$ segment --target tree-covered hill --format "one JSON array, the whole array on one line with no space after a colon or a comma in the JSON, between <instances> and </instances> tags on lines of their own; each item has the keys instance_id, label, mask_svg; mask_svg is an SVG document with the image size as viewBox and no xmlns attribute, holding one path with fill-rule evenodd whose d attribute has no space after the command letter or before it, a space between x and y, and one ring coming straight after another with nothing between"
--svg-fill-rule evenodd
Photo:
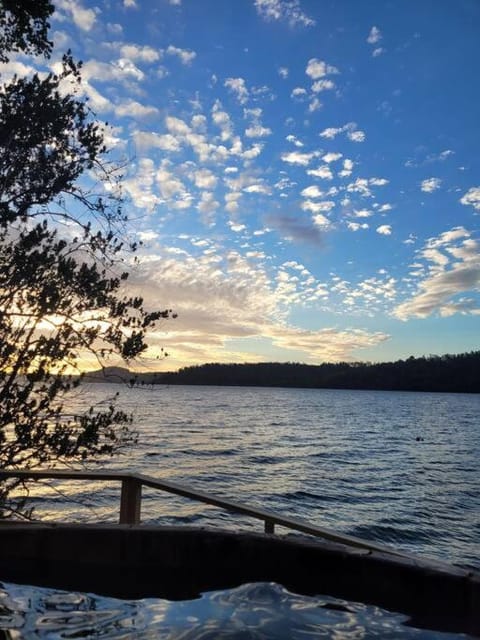
<instances>
[{"instance_id":1,"label":"tree-covered hill","mask_svg":"<svg viewBox=\"0 0 480 640\"><path fill-rule=\"evenodd\" d=\"M480 392L480 351L454 355L421 357L382 363L326 363L319 365L311 365L295 363L218 364L214 363L182 368L178 372L134 374L123 369L121 377L116 370L115 375L109 376L108 371L96 376L112 382L123 381L131 385L171 384L200 385L251 386L351 389L461 392L474 393Z\"/></svg>"}]
</instances>

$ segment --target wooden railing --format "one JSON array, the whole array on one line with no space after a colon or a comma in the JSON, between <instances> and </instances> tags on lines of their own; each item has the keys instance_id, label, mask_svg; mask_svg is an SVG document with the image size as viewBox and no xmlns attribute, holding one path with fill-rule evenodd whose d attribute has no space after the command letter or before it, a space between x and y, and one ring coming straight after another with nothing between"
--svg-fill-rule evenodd
<instances>
[{"instance_id":1,"label":"wooden railing","mask_svg":"<svg viewBox=\"0 0 480 640\"><path fill-rule=\"evenodd\" d=\"M265 534L273 534L276 525L342 544L370 551L376 551L402 557L412 557L407 554L395 550L388 547L351 536L340 534L328 529L313 525L303 520L289 517L262 509L252 507L247 505L192 489L186 486L140 474L111 471L27 470L0 470L0 481L10 478L17 478L25 480L31 479L35 480L42 479L95 481L121 481L121 490L119 524L139 524L141 520L141 499L143 486L152 488L188 498L263 521Z\"/></svg>"}]
</instances>

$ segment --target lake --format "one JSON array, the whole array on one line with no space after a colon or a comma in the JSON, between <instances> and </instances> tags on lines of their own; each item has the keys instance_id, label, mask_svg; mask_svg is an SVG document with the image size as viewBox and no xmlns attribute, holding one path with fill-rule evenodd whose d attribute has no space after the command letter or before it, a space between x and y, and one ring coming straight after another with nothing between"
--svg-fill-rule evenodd
<instances>
[{"instance_id":1,"label":"lake","mask_svg":"<svg viewBox=\"0 0 480 640\"><path fill-rule=\"evenodd\" d=\"M315 524L432 558L480 569L480 430L479 425L480 399L479 395L302 389L188 386L159 386L152 389L131 389L111 384L86 384L72 399L71 410L104 402L120 391L119 406L134 414L139 437L138 445L113 458L88 464L89 469L107 468L135 471L186 484L221 496L307 520ZM38 516L47 519L68 519L78 521L114 521L118 518L119 484L68 482L57 484L39 482L32 493ZM142 504L142 522L182 524L262 531L262 523L201 504L145 488Z\"/></svg>"}]
</instances>

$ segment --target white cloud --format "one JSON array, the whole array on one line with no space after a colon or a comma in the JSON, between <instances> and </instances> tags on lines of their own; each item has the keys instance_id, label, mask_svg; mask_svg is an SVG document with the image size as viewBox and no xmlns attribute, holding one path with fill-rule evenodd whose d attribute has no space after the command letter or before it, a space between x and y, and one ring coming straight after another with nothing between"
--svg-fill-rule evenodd
<instances>
[{"instance_id":1,"label":"white cloud","mask_svg":"<svg viewBox=\"0 0 480 640\"><path fill-rule=\"evenodd\" d=\"M446 160L449 156L454 155L455 152L452 150L448 149L443 151L438 155L438 160L442 161Z\"/></svg>"},{"instance_id":2,"label":"white cloud","mask_svg":"<svg viewBox=\"0 0 480 640\"><path fill-rule=\"evenodd\" d=\"M30 65L26 65L22 62L18 60L10 60L6 63L0 63L0 76L3 84L6 80L10 81L13 77L15 75L22 77L23 76L27 76L31 74L35 71L34 67Z\"/></svg>"},{"instance_id":3,"label":"white cloud","mask_svg":"<svg viewBox=\"0 0 480 640\"><path fill-rule=\"evenodd\" d=\"M303 147L304 145L297 137L291 134L286 136L286 140L289 142L293 143L296 147Z\"/></svg>"},{"instance_id":4,"label":"white cloud","mask_svg":"<svg viewBox=\"0 0 480 640\"><path fill-rule=\"evenodd\" d=\"M301 205L302 210L313 212L311 213L327 212L331 211L335 206L335 202L331 201L326 201L316 202L309 200L305 200Z\"/></svg>"},{"instance_id":5,"label":"white cloud","mask_svg":"<svg viewBox=\"0 0 480 640\"><path fill-rule=\"evenodd\" d=\"M255 121L258 121L261 117L263 112L262 108L258 107L254 107L256 108L243 108L244 118L251 118Z\"/></svg>"},{"instance_id":6,"label":"white cloud","mask_svg":"<svg viewBox=\"0 0 480 640\"><path fill-rule=\"evenodd\" d=\"M389 211L393 209L392 205L388 203L385 203L378 208L378 211L383 213Z\"/></svg>"},{"instance_id":7,"label":"white cloud","mask_svg":"<svg viewBox=\"0 0 480 640\"><path fill-rule=\"evenodd\" d=\"M343 177L348 177L351 175L353 168L354 164L352 160L347 158L343 160L343 170L339 172L338 176Z\"/></svg>"},{"instance_id":8,"label":"white cloud","mask_svg":"<svg viewBox=\"0 0 480 640\"><path fill-rule=\"evenodd\" d=\"M238 212L239 208L239 201L241 197L241 192L237 192L233 191L225 194L224 198L226 203L225 208L229 213L234 213Z\"/></svg>"},{"instance_id":9,"label":"white cloud","mask_svg":"<svg viewBox=\"0 0 480 640\"><path fill-rule=\"evenodd\" d=\"M319 134L319 135L328 139L332 139L334 138L345 129L342 127L338 128L330 127L325 129Z\"/></svg>"},{"instance_id":10,"label":"white cloud","mask_svg":"<svg viewBox=\"0 0 480 640\"><path fill-rule=\"evenodd\" d=\"M123 27L121 24L117 23L113 23L107 22L107 25L106 25L108 32L117 35L119 35L123 33Z\"/></svg>"},{"instance_id":11,"label":"white cloud","mask_svg":"<svg viewBox=\"0 0 480 640\"><path fill-rule=\"evenodd\" d=\"M372 57L377 57L381 55L385 52L385 49L381 47L377 47L379 48L375 48L372 53Z\"/></svg>"},{"instance_id":12,"label":"white cloud","mask_svg":"<svg viewBox=\"0 0 480 640\"><path fill-rule=\"evenodd\" d=\"M154 132L134 131L133 136L137 150L142 152L150 148L158 148L163 151L174 152L178 152L181 148L181 143L176 137L170 134L157 134Z\"/></svg>"},{"instance_id":13,"label":"white cloud","mask_svg":"<svg viewBox=\"0 0 480 640\"><path fill-rule=\"evenodd\" d=\"M472 187L464 194L460 200L461 204L473 206L476 211L480 211L480 186L476 187Z\"/></svg>"},{"instance_id":14,"label":"white cloud","mask_svg":"<svg viewBox=\"0 0 480 640\"><path fill-rule=\"evenodd\" d=\"M217 102L212 111L212 121L220 128L221 132L221 140L224 142L231 139L233 135L233 131L234 127L230 117L228 113L220 109Z\"/></svg>"},{"instance_id":15,"label":"white cloud","mask_svg":"<svg viewBox=\"0 0 480 640\"><path fill-rule=\"evenodd\" d=\"M163 79L169 76L170 74L169 70L164 66L160 65L156 67L156 75L159 79Z\"/></svg>"},{"instance_id":16,"label":"white cloud","mask_svg":"<svg viewBox=\"0 0 480 640\"><path fill-rule=\"evenodd\" d=\"M314 80L321 78L329 74L335 74L339 73L338 69L334 66L330 65L325 62L315 58L311 58L308 62L305 73Z\"/></svg>"},{"instance_id":17,"label":"white cloud","mask_svg":"<svg viewBox=\"0 0 480 640\"><path fill-rule=\"evenodd\" d=\"M325 193L321 191L317 185L312 185L310 186L305 188L301 191L301 195L304 197L309 198L316 198L323 197Z\"/></svg>"},{"instance_id":18,"label":"white cloud","mask_svg":"<svg viewBox=\"0 0 480 640\"><path fill-rule=\"evenodd\" d=\"M441 180L439 178L431 177L433 178L426 179L421 182L421 189L423 192L430 193L434 192L434 191L439 189L441 184Z\"/></svg>"},{"instance_id":19,"label":"white cloud","mask_svg":"<svg viewBox=\"0 0 480 640\"><path fill-rule=\"evenodd\" d=\"M129 195L134 206L145 211L152 212L156 206L160 201L159 197L153 192L155 172L154 162L149 158L140 158L137 165L131 168L132 174L122 180L122 186Z\"/></svg>"},{"instance_id":20,"label":"white cloud","mask_svg":"<svg viewBox=\"0 0 480 640\"><path fill-rule=\"evenodd\" d=\"M245 130L245 135L250 138L259 137L265 137L271 135L272 133L271 129L263 126L259 124L256 124L249 127Z\"/></svg>"},{"instance_id":21,"label":"white cloud","mask_svg":"<svg viewBox=\"0 0 480 640\"><path fill-rule=\"evenodd\" d=\"M258 99L262 98L271 101L275 100L276 98L275 94L273 94L269 86L265 85L259 86L252 86L251 91L252 95Z\"/></svg>"},{"instance_id":22,"label":"white cloud","mask_svg":"<svg viewBox=\"0 0 480 640\"><path fill-rule=\"evenodd\" d=\"M191 130L188 124L181 119L173 116L167 116L165 119L165 124L168 130L171 134L181 136L185 136L189 134Z\"/></svg>"},{"instance_id":23,"label":"white cloud","mask_svg":"<svg viewBox=\"0 0 480 640\"><path fill-rule=\"evenodd\" d=\"M326 227L330 226L330 221L325 216L320 213L319 213L313 216L313 218L314 224L321 227Z\"/></svg>"},{"instance_id":24,"label":"white cloud","mask_svg":"<svg viewBox=\"0 0 480 640\"><path fill-rule=\"evenodd\" d=\"M384 186L389 183L389 180L385 178L379 178L375 177L369 179L369 184L375 186Z\"/></svg>"},{"instance_id":25,"label":"white cloud","mask_svg":"<svg viewBox=\"0 0 480 640\"><path fill-rule=\"evenodd\" d=\"M411 298L406 300L395 308L394 315L402 320L406 320L411 317L424 318L437 314L444 318L458 313L480 315L480 309L477 301L467 294L480 290L480 244L469 237L469 232L462 227L457 227L429 240L424 248L419 254L431 263L426 276L419 282L417 291ZM454 257L454 262L449 261L448 254ZM420 270L419 275L424 272Z\"/></svg>"},{"instance_id":26,"label":"white cloud","mask_svg":"<svg viewBox=\"0 0 480 640\"><path fill-rule=\"evenodd\" d=\"M297 87L293 89L291 93L291 97L297 99L304 99L307 95L307 90L301 87Z\"/></svg>"},{"instance_id":27,"label":"white cloud","mask_svg":"<svg viewBox=\"0 0 480 640\"><path fill-rule=\"evenodd\" d=\"M237 78L227 78L224 85L236 95L237 99L241 104L245 104L248 100L249 92L246 86L244 78L239 77Z\"/></svg>"},{"instance_id":28,"label":"white cloud","mask_svg":"<svg viewBox=\"0 0 480 640\"><path fill-rule=\"evenodd\" d=\"M183 196L187 194L185 187L181 180L170 171L168 169L168 163L164 163L157 171L155 177L157 183L162 197L168 200L172 199L175 196Z\"/></svg>"},{"instance_id":29,"label":"white cloud","mask_svg":"<svg viewBox=\"0 0 480 640\"><path fill-rule=\"evenodd\" d=\"M420 167L425 165L434 163L439 162L443 162L456 153L452 149L447 149L439 153L430 154L425 157L420 158L410 159L405 162L405 167Z\"/></svg>"},{"instance_id":30,"label":"white cloud","mask_svg":"<svg viewBox=\"0 0 480 640\"><path fill-rule=\"evenodd\" d=\"M323 92L321 91L331 90L335 88L335 84L330 80L326 79L320 79L322 80L318 80L312 84L312 91L316 93Z\"/></svg>"},{"instance_id":31,"label":"white cloud","mask_svg":"<svg viewBox=\"0 0 480 640\"><path fill-rule=\"evenodd\" d=\"M367 42L370 44L375 44L379 42L382 38L382 35L380 31L377 26L372 26L372 27L369 34L367 38Z\"/></svg>"},{"instance_id":32,"label":"white cloud","mask_svg":"<svg viewBox=\"0 0 480 640\"><path fill-rule=\"evenodd\" d=\"M355 232L359 230L365 230L369 228L369 227L368 223L347 222L347 225L348 229Z\"/></svg>"},{"instance_id":33,"label":"white cloud","mask_svg":"<svg viewBox=\"0 0 480 640\"><path fill-rule=\"evenodd\" d=\"M133 100L128 100L115 106L115 112L117 116L122 117L138 118L141 119L150 118L159 114L159 111L156 107L145 105Z\"/></svg>"},{"instance_id":34,"label":"white cloud","mask_svg":"<svg viewBox=\"0 0 480 640\"><path fill-rule=\"evenodd\" d=\"M196 114L192 117L191 122L191 126L192 128L200 131L204 131L206 130L207 122L207 118L202 114Z\"/></svg>"},{"instance_id":35,"label":"white cloud","mask_svg":"<svg viewBox=\"0 0 480 640\"><path fill-rule=\"evenodd\" d=\"M351 141L359 143L364 141L366 136L364 132L359 130L352 130L347 132L347 136Z\"/></svg>"},{"instance_id":36,"label":"white cloud","mask_svg":"<svg viewBox=\"0 0 480 640\"><path fill-rule=\"evenodd\" d=\"M213 172L206 168L202 168L195 171L194 176L194 181L196 186L201 189L205 189L210 190L215 189L218 179Z\"/></svg>"},{"instance_id":37,"label":"white cloud","mask_svg":"<svg viewBox=\"0 0 480 640\"><path fill-rule=\"evenodd\" d=\"M315 21L304 13L301 8L299 0L254 0L255 7L259 15L264 19L268 21L286 21L292 28L298 25L307 27L315 25Z\"/></svg>"},{"instance_id":38,"label":"white cloud","mask_svg":"<svg viewBox=\"0 0 480 640\"><path fill-rule=\"evenodd\" d=\"M317 97L313 98L309 104L309 112L312 113L318 110L322 107L322 103Z\"/></svg>"},{"instance_id":39,"label":"white cloud","mask_svg":"<svg viewBox=\"0 0 480 640\"><path fill-rule=\"evenodd\" d=\"M126 58L121 58L113 63L109 64L95 60L88 60L84 65L82 71L82 83L88 82L92 79L96 79L105 82L112 80L121 82L129 88L131 87L131 80L140 81L144 79L144 73L130 60Z\"/></svg>"},{"instance_id":40,"label":"white cloud","mask_svg":"<svg viewBox=\"0 0 480 640\"><path fill-rule=\"evenodd\" d=\"M389 337L383 333L371 333L361 330L341 330L329 327L316 330L300 329L287 322L286 308L325 298L328 294L324 285L297 271L297 277L291 277L280 269L278 278L271 279L262 264L231 250L224 260L215 253L195 255L171 253L166 247L162 256L147 256L130 280L155 307L172 306L178 313L178 318L168 326L168 335L161 331L150 334L148 343L162 345L170 354L168 366L173 368L194 362L219 361L245 361L252 357L246 351L233 352L225 347L228 340L257 337L270 341L282 360L298 360L314 362L352 359L356 350L377 345ZM312 227L322 227L320 217L317 225L313 222ZM145 355L156 355L153 349Z\"/></svg>"},{"instance_id":41,"label":"white cloud","mask_svg":"<svg viewBox=\"0 0 480 640\"><path fill-rule=\"evenodd\" d=\"M279 74L281 78L285 79L288 77L289 73L289 69L286 67L279 67L278 70L278 74Z\"/></svg>"},{"instance_id":42,"label":"white cloud","mask_svg":"<svg viewBox=\"0 0 480 640\"><path fill-rule=\"evenodd\" d=\"M96 11L93 9L87 9L83 7L81 3L76 0L56 0L56 7L64 10L70 13L76 26L85 31L90 31L92 28L96 20Z\"/></svg>"},{"instance_id":43,"label":"white cloud","mask_svg":"<svg viewBox=\"0 0 480 640\"><path fill-rule=\"evenodd\" d=\"M309 153L303 153L296 151L291 152L283 153L281 157L282 161L286 162L290 164L294 164L303 166L307 166L315 155L313 152Z\"/></svg>"},{"instance_id":44,"label":"white cloud","mask_svg":"<svg viewBox=\"0 0 480 640\"><path fill-rule=\"evenodd\" d=\"M200 201L197 206L198 210L202 214L204 223L207 224L213 224L213 219L212 214L217 210L221 203L215 200L213 193L209 192L202 192L201 196Z\"/></svg>"},{"instance_id":45,"label":"white cloud","mask_svg":"<svg viewBox=\"0 0 480 640\"><path fill-rule=\"evenodd\" d=\"M156 239L160 236L156 232L152 230L147 230L149 231L138 231L137 234L141 242L148 242Z\"/></svg>"},{"instance_id":46,"label":"white cloud","mask_svg":"<svg viewBox=\"0 0 480 640\"><path fill-rule=\"evenodd\" d=\"M100 113L109 112L114 110L113 104L87 81L83 78L81 86L84 95L88 97L89 101L89 105L96 113Z\"/></svg>"},{"instance_id":47,"label":"white cloud","mask_svg":"<svg viewBox=\"0 0 480 640\"><path fill-rule=\"evenodd\" d=\"M359 193L363 197L370 197L372 194L371 190L369 186L369 180L364 178L358 177L354 182L347 184L346 190L350 193Z\"/></svg>"},{"instance_id":48,"label":"white cloud","mask_svg":"<svg viewBox=\"0 0 480 640\"><path fill-rule=\"evenodd\" d=\"M123 76L129 76L134 79L138 81L142 81L144 79L145 75L132 61L126 58L120 58L113 66L118 68Z\"/></svg>"},{"instance_id":49,"label":"white cloud","mask_svg":"<svg viewBox=\"0 0 480 640\"><path fill-rule=\"evenodd\" d=\"M245 224L237 223L230 221L228 221L228 225L234 232L239 233L247 229Z\"/></svg>"},{"instance_id":50,"label":"white cloud","mask_svg":"<svg viewBox=\"0 0 480 640\"><path fill-rule=\"evenodd\" d=\"M316 169L308 170L306 174L317 177L322 179L331 180L333 179L333 175L332 171L328 165L322 165Z\"/></svg>"},{"instance_id":51,"label":"white cloud","mask_svg":"<svg viewBox=\"0 0 480 640\"><path fill-rule=\"evenodd\" d=\"M450 230L439 235L438 237L429 239L427 242L427 247L436 247L449 245L454 242L461 239L470 238L470 232L463 227L455 227Z\"/></svg>"},{"instance_id":52,"label":"white cloud","mask_svg":"<svg viewBox=\"0 0 480 640\"><path fill-rule=\"evenodd\" d=\"M263 144L261 143L254 143L250 148L246 150L239 154L244 160L251 160L259 156L261 153L263 149Z\"/></svg>"},{"instance_id":53,"label":"white cloud","mask_svg":"<svg viewBox=\"0 0 480 640\"><path fill-rule=\"evenodd\" d=\"M178 48L170 44L166 50L167 55L177 56L184 65L189 65L193 60L196 56L196 52L189 50Z\"/></svg>"},{"instance_id":54,"label":"white cloud","mask_svg":"<svg viewBox=\"0 0 480 640\"><path fill-rule=\"evenodd\" d=\"M449 257L437 249L433 248L425 248L421 253L422 256L428 260L438 265L442 266L446 266L449 262Z\"/></svg>"},{"instance_id":55,"label":"white cloud","mask_svg":"<svg viewBox=\"0 0 480 640\"><path fill-rule=\"evenodd\" d=\"M132 44L126 44L121 46L120 51L122 57L127 58L131 60L140 60L144 62L154 62L160 59L160 55L159 51L149 46L143 46Z\"/></svg>"},{"instance_id":56,"label":"white cloud","mask_svg":"<svg viewBox=\"0 0 480 640\"><path fill-rule=\"evenodd\" d=\"M381 225L376 229L377 233L378 233L382 235L391 235L392 233L392 229L391 225Z\"/></svg>"},{"instance_id":57,"label":"white cloud","mask_svg":"<svg viewBox=\"0 0 480 640\"><path fill-rule=\"evenodd\" d=\"M358 142L363 142L366 136L364 132L357 129L357 124L354 122L350 122L340 127L330 127L323 130L319 135L324 138L331 139L335 138L338 134L346 132L347 136L351 141Z\"/></svg>"},{"instance_id":58,"label":"white cloud","mask_svg":"<svg viewBox=\"0 0 480 640\"><path fill-rule=\"evenodd\" d=\"M354 216L357 218L367 218L372 216L372 212L370 210L366 209L362 209L360 210L354 210Z\"/></svg>"},{"instance_id":59,"label":"white cloud","mask_svg":"<svg viewBox=\"0 0 480 640\"><path fill-rule=\"evenodd\" d=\"M123 6L126 8L138 8L137 3L136 5L136 0L123 0Z\"/></svg>"},{"instance_id":60,"label":"white cloud","mask_svg":"<svg viewBox=\"0 0 480 640\"><path fill-rule=\"evenodd\" d=\"M323 156L322 159L327 163L329 163L334 162L342 158L343 154L341 153L328 152L328 153Z\"/></svg>"},{"instance_id":61,"label":"white cloud","mask_svg":"<svg viewBox=\"0 0 480 640\"><path fill-rule=\"evenodd\" d=\"M249 193L261 194L266 195L270 195L271 193L271 189L268 185L261 183L256 183L248 186L243 189L244 192Z\"/></svg>"},{"instance_id":62,"label":"white cloud","mask_svg":"<svg viewBox=\"0 0 480 640\"><path fill-rule=\"evenodd\" d=\"M293 188L297 185L297 183L293 181L288 177L284 174L286 173L282 171L281 174L283 174L281 178L274 184L274 187L282 192ZM283 195L285 194L280 194Z\"/></svg>"}]
</instances>

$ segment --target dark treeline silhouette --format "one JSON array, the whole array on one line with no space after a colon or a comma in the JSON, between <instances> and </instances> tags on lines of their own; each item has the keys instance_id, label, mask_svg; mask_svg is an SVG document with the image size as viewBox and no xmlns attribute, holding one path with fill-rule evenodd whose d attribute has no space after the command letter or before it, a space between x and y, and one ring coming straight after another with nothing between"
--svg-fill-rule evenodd
<instances>
[{"instance_id":1,"label":"dark treeline silhouette","mask_svg":"<svg viewBox=\"0 0 480 640\"><path fill-rule=\"evenodd\" d=\"M207 364L183 368L176 372L138 376L138 382L148 383L200 385L253 386L316 388L390 390L462 392L475 393L480 392L480 351L454 355L421 357L382 363L327 363L319 365L311 365L296 363L217 364Z\"/></svg>"}]
</instances>

